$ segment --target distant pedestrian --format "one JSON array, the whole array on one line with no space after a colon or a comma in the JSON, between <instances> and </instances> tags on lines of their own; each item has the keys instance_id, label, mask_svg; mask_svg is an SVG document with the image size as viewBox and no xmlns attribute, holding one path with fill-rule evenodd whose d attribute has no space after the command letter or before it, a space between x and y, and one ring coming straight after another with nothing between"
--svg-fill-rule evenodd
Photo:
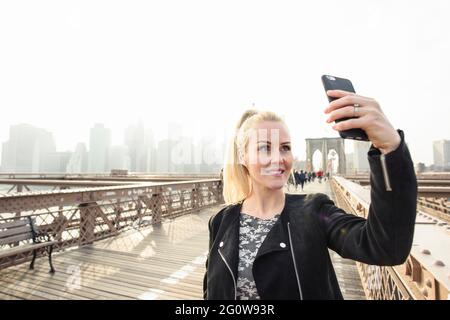
<instances>
[{"instance_id":1,"label":"distant pedestrian","mask_svg":"<svg viewBox=\"0 0 450 320\"><path fill-rule=\"evenodd\" d=\"M290 191L290 187L293 186L294 186L295 182L294 184L294 174L292 171L291 174L289 176L287 183L287 187L288 191Z\"/></svg>"},{"instance_id":2,"label":"distant pedestrian","mask_svg":"<svg viewBox=\"0 0 450 320\"><path fill-rule=\"evenodd\" d=\"M296 169L294 172L295 189L296 191L298 186L298 184L300 183L299 174L299 173Z\"/></svg>"},{"instance_id":3,"label":"distant pedestrian","mask_svg":"<svg viewBox=\"0 0 450 320\"><path fill-rule=\"evenodd\" d=\"M320 184L323 177L323 172L322 170L318 170L317 175L317 177L319 181Z\"/></svg>"},{"instance_id":4,"label":"distant pedestrian","mask_svg":"<svg viewBox=\"0 0 450 320\"><path fill-rule=\"evenodd\" d=\"M302 169L299 174L299 183L301 186L302 192L304 188L305 179L306 181L306 176L304 172L303 171Z\"/></svg>"}]
</instances>

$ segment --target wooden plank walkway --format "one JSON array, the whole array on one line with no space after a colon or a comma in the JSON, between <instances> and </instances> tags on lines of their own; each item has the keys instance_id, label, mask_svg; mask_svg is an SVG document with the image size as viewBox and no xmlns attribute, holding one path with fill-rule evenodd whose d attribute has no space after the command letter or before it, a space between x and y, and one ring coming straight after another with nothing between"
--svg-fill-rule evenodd
<instances>
[{"instance_id":1,"label":"wooden plank walkway","mask_svg":"<svg viewBox=\"0 0 450 320\"><path fill-rule=\"evenodd\" d=\"M208 247L208 230L207 223L210 216L219 211L221 205L203 210L197 214L190 214L166 221L159 226L150 226L135 230L130 230L114 238L104 240L82 248L54 254L54 262L57 272L53 275L48 274L48 262L45 257L37 259L34 270L28 270L27 264L11 267L0 271L0 299L131 299L203 299L202 284ZM353 261L344 259L330 251L341 288L345 299L365 299L356 266ZM305 186L305 192L320 192L331 193L328 184L320 184L316 182Z\"/></svg>"},{"instance_id":2,"label":"wooden plank walkway","mask_svg":"<svg viewBox=\"0 0 450 320\"><path fill-rule=\"evenodd\" d=\"M57 271L53 276L48 273L48 260L44 257L37 260L34 271L27 270L28 265L15 266L0 271L0 299L203 299L202 281L205 269L204 265L208 248L208 230L207 223L210 216L218 211L221 205L203 210L197 214L190 214L165 222L160 226L150 226L136 230L130 230L114 238L104 240L82 248L55 254L54 263Z\"/></svg>"}]
</instances>

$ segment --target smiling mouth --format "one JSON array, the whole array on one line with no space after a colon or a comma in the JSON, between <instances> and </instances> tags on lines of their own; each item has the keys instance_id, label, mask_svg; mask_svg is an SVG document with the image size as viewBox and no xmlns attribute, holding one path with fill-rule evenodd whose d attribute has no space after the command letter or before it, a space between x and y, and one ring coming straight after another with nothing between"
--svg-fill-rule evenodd
<instances>
[{"instance_id":1,"label":"smiling mouth","mask_svg":"<svg viewBox=\"0 0 450 320\"><path fill-rule=\"evenodd\" d=\"M281 169L277 170L273 170L267 171L266 170L264 174L269 175L280 175L284 174L285 170Z\"/></svg>"}]
</instances>

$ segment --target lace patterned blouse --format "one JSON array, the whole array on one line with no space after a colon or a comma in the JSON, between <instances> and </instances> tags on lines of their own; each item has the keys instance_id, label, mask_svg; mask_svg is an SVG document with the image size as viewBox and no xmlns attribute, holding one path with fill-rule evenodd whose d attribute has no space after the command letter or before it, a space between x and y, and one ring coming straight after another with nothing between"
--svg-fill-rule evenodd
<instances>
[{"instance_id":1,"label":"lace patterned blouse","mask_svg":"<svg viewBox=\"0 0 450 320\"><path fill-rule=\"evenodd\" d=\"M260 247L270 230L277 220L280 215L279 213L270 219L261 219L241 212L240 217L239 240L239 260L238 267L237 290L237 299L242 300L249 300L260 299L257 290L253 276L252 271L253 262Z\"/></svg>"}]
</instances>

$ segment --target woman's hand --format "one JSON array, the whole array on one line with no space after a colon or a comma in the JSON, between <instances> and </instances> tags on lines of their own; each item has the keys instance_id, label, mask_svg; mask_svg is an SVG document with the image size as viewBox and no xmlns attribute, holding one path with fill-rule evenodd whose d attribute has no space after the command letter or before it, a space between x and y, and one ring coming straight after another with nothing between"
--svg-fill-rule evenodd
<instances>
[{"instance_id":1,"label":"woman's hand","mask_svg":"<svg viewBox=\"0 0 450 320\"><path fill-rule=\"evenodd\" d=\"M326 122L329 123L341 118L351 118L355 116L358 118L342 121L333 125L333 129L340 131L356 128L360 128L364 130L375 148L379 149L381 153L386 154L396 149L399 145L401 141L400 135L391 124L381 109L380 105L374 99L357 95L353 93L341 90L327 90L327 96L338 98L330 103L328 107L325 109L325 113L330 115ZM358 113L354 114L355 109L354 104L358 105L357 112Z\"/></svg>"}]
</instances>

